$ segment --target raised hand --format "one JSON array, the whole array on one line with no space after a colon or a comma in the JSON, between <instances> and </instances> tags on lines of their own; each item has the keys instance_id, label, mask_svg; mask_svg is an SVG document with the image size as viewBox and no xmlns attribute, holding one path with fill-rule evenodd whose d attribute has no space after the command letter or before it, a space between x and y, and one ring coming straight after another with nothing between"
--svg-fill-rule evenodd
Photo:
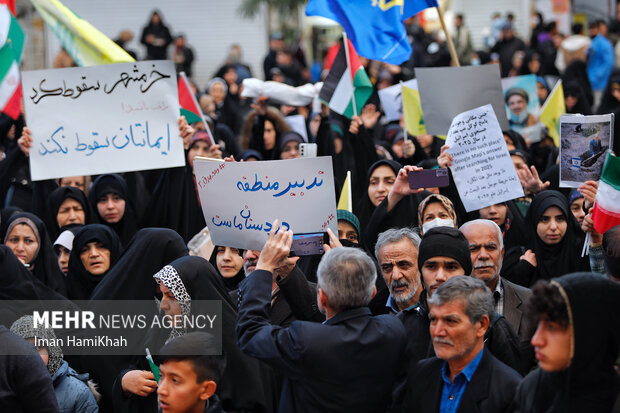
<instances>
[{"instance_id":1,"label":"raised hand","mask_svg":"<svg viewBox=\"0 0 620 413\"><path fill-rule=\"evenodd\" d=\"M285 231L281 228L276 235L275 232L279 225L279 221L276 219L272 224L272 226L269 237L262 250L256 266L256 270L266 270L272 273L278 268L286 265L292 243L292 237L293 233L289 230Z\"/></svg>"},{"instance_id":2,"label":"raised hand","mask_svg":"<svg viewBox=\"0 0 620 413\"><path fill-rule=\"evenodd\" d=\"M193 127L189 125L184 115L178 118L179 135L183 140L185 150L189 148L189 143L195 131Z\"/></svg>"},{"instance_id":3,"label":"raised hand","mask_svg":"<svg viewBox=\"0 0 620 413\"><path fill-rule=\"evenodd\" d=\"M391 211L394 206L404 197L408 195L415 194L423 191L423 188L412 189L409 184L409 179L408 175L409 171L416 171L424 169L416 166L415 166L408 165L400 169L394 184L389 193L387 197L388 199L388 211Z\"/></svg>"},{"instance_id":4,"label":"raised hand","mask_svg":"<svg viewBox=\"0 0 620 413\"><path fill-rule=\"evenodd\" d=\"M31 132L29 128L25 126L22 131L22 135L21 136L18 140L18 145L19 147L26 156L29 156L29 151L32 145L33 139L32 141Z\"/></svg>"},{"instance_id":5,"label":"raised hand","mask_svg":"<svg viewBox=\"0 0 620 413\"><path fill-rule=\"evenodd\" d=\"M359 117L366 129L370 129L375 126L380 116L380 112L376 110L376 106L373 104L368 104L364 106Z\"/></svg>"},{"instance_id":6,"label":"raised hand","mask_svg":"<svg viewBox=\"0 0 620 413\"><path fill-rule=\"evenodd\" d=\"M440 150L440 154L438 158L437 157L438 164L440 168L446 168L451 167L454 161L454 160L453 156L449 153L446 151L451 147L448 145L443 145Z\"/></svg>"},{"instance_id":7,"label":"raised hand","mask_svg":"<svg viewBox=\"0 0 620 413\"><path fill-rule=\"evenodd\" d=\"M517 174L521 184L526 194L535 194L543 190L547 189L550 185L549 180L543 183L540 178L535 166L532 165L530 169L525 167L517 170Z\"/></svg>"}]
</instances>

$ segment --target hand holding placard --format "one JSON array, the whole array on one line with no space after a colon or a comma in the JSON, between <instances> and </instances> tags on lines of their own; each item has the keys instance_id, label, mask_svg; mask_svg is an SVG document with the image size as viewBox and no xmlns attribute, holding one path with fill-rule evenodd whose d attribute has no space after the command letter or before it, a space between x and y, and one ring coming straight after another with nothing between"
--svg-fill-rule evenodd
<instances>
[{"instance_id":1,"label":"hand holding placard","mask_svg":"<svg viewBox=\"0 0 620 413\"><path fill-rule=\"evenodd\" d=\"M453 159L453 164L450 168L461 199L468 212L523 196L524 194L508 151L502 132L491 105L486 105L460 114L453 119L445 144L450 146L449 152Z\"/></svg>"},{"instance_id":2,"label":"hand holding placard","mask_svg":"<svg viewBox=\"0 0 620 413\"><path fill-rule=\"evenodd\" d=\"M273 227L273 221L276 217L281 220L279 228L285 231L291 229L295 234L303 233L324 232L328 228L337 231L336 204L333 189L333 174L330 157L317 157L275 161L249 162L222 162L195 158L194 163L195 176L203 212L213 240L214 244L246 249L261 250Z\"/></svg>"}]
</instances>

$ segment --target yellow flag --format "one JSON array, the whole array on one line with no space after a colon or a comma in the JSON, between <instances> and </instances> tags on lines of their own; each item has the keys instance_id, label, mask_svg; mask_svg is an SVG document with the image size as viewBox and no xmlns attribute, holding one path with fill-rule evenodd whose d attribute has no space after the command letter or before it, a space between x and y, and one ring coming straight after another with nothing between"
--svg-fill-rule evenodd
<instances>
[{"instance_id":1,"label":"yellow flag","mask_svg":"<svg viewBox=\"0 0 620 413\"><path fill-rule=\"evenodd\" d=\"M350 176L352 172L348 171L344 184L342 188L337 207L337 209L346 210L352 213L351 183Z\"/></svg>"},{"instance_id":2,"label":"yellow flag","mask_svg":"<svg viewBox=\"0 0 620 413\"><path fill-rule=\"evenodd\" d=\"M421 105L419 92L416 90L405 86L401 86L402 92L403 111L406 128L408 133L413 136L421 135L426 133Z\"/></svg>"},{"instance_id":3,"label":"yellow flag","mask_svg":"<svg viewBox=\"0 0 620 413\"><path fill-rule=\"evenodd\" d=\"M553 138L555 146L559 146L560 138L560 116L566 113L566 109L562 84L562 80L559 80L549 95L544 105L541 110L540 121L548 128L549 136Z\"/></svg>"},{"instance_id":4,"label":"yellow flag","mask_svg":"<svg viewBox=\"0 0 620 413\"><path fill-rule=\"evenodd\" d=\"M80 17L58 0L31 0L31 2L49 27L53 30L67 52L79 66L87 66L114 63L131 62L136 61L127 52L85 20Z\"/></svg>"}]
</instances>

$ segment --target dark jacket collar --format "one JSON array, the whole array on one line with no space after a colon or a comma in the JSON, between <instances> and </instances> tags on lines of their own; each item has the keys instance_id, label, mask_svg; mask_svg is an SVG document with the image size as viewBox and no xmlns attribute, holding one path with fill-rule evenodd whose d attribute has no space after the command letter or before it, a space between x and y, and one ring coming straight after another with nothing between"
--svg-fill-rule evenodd
<instances>
[{"instance_id":1,"label":"dark jacket collar","mask_svg":"<svg viewBox=\"0 0 620 413\"><path fill-rule=\"evenodd\" d=\"M356 307L358 308L347 309L340 312L325 322L325 324L331 325L336 324L355 318L366 316L372 316L371 310L367 307Z\"/></svg>"}]
</instances>

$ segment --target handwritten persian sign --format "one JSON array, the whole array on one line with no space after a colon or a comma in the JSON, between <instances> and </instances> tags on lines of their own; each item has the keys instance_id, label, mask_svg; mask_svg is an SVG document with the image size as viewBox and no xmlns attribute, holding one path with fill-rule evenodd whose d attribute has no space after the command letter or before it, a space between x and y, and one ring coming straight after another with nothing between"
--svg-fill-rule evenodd
<instances>
[{"instance_id":1,"label":"handwritten persian sign","mask_svg":"<svg viewBox=\"0 0 620 413\"><path fill-rule=\"evenodd\" d=\"M450 127L446 142L450 147L449 152L454 158L454 164L450 167L458 191L465 208L468 212L524 196L523 191L507 148L501 129L491 105L487 105L461 113L454 118Z\"/></svg>"},{"instance_id":2,"label":"handwritten persian sign","mask_svg":"<svg viewBox=\"0 0 620 413\"><path fill-rule=\"evenodd\" d=\"M69 176L86 175L184 166L183 142L179 137L177 122L179 111L176 77L173 63L166 61L111 64L110 65L22 72L27 123L32 133L33 143L30 153L30 169L33 181Z\"/></svg>"},{"instance_id":3,"label":"handwritten persian sign","mask_svg":"<svg viewBox=\"0 0 620 413\"><path fill-rule=\"evenodd\" d=\"M334 191L334 182L331 157L318 157L287 160L255 162L222 162L197 158L194 161L196 180L204 216L214 244L246 249L261 250L272 228L272 222L277 218L281 223L280 228L289 229L296 233L324 232L328 228L337 233L336 201Z\"/></svg>"}]
</instances>

